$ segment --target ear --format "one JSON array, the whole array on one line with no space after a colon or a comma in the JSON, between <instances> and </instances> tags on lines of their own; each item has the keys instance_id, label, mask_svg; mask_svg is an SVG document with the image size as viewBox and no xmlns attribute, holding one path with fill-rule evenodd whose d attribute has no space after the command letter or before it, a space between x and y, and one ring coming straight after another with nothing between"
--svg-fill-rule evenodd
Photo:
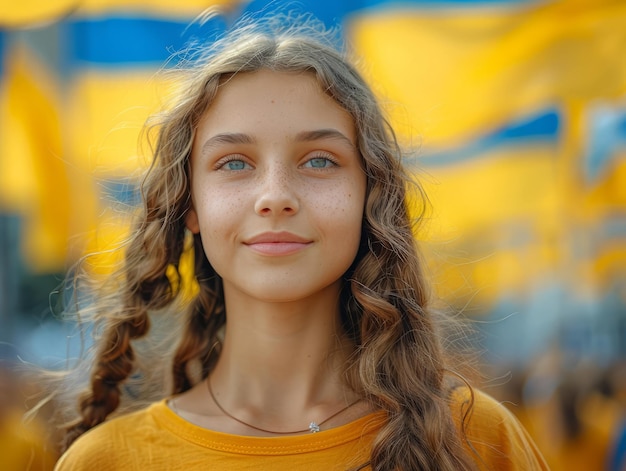
<instances>
[{"instance_id":1,"label":"ear","mask_svg":"<svg viewBox=\"0 0 626 471\"><path fill-rule=\"evenodd\" d=\"M197 213L192 206L188 211L185 216L185 224L187 228L194 234L198 234L200 231L198 218Z\"/></svg>"}]
</instances>

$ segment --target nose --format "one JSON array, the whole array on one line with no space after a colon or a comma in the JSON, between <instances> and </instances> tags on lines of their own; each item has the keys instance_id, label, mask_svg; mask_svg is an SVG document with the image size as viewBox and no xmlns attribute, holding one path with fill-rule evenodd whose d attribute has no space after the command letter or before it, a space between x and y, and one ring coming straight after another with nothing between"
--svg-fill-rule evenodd
<instances>
[{"instance_id":1,"label":"nose","mask_svg":"<svg viewBox=\"0 0 626 471\"><path fill-rule=\"evenodd\" d=\"M258 177L262 180L259 184L259 193L255 205L255 212L262 216L295 215L299 209L299 202L295 186L296 186L295 179L286 168L279 166L269 168Z\"/></svg>"}]
</instances>

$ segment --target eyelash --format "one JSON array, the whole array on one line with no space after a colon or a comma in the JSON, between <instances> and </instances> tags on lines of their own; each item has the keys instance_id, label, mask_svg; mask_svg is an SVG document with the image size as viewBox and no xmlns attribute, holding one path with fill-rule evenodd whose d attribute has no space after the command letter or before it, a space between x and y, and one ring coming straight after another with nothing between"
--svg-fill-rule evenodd
<instances>
[{"instance_id":1,"label":"eyelash","mask_svg":"<svg viewBox=\"0 0 626 471\"><path fill-rule=\"evenodd\" d=\"M220 170L224 168L227 164L231 162L240 161L244 163L244 167L246 165L250 165L245 158L241 155L237 154L233 154L225 157L221 159L215 164L215 168L216 170Z\"/></svg>"},{"instance_id":2,"label":"eyelash","mask_svg":"<svg viewBox=\"0 0 626 471\"><path fill-rule=\"evenodd\" d=\"M310 162L314 160L323 160L321 159L328 161L331 165L328 167L309 167L311 168L315 168L319 170L324 170L330 168L335 167L339 165L337 161L331 154L321 153L322 154L315 155L308 159L307 160L304 164L305 165Z\"/></svg>"}]
</instances>

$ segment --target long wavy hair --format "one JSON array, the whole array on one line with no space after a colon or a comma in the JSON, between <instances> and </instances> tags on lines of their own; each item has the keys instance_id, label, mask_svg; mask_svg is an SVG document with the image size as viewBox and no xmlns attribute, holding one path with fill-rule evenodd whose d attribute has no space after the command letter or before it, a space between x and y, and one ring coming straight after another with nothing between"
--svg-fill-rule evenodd
<instances>
[{"instance_id":1,"label":"long wavy hair","mask_svg":"<svg viewBox=\"0 0 626 471\"><path fill-rule=\"evenodd\" d=\"M429 303L430 298L414 236L414 220L410 215L407 201L409 184L419 206L427 201L416 183L404 172L400 147L370 87L334 45L333 36L309 21L286 27L280 21L270 24L257 22L241 25L178 69L180 86L175 103L162 113L152 129L156 132L152 163L142 183L142 205L125 249L125 258L120 271L111 277L117 281L113 305L95 297L100 332L91 368L90 384L79 400L79 417L67 427L65 447L116 411L130 378L136 376L136 340L147 337L152 313L180 307L186 316L171 368L171 394L184 392L211 373L221 352L221 334L226 318L221 281L204 254L199 236L190 234L185 225L185 216L190 207L189 163L193 139L200 118L214 100L224 80L236 74L249 73L263 69L314 74L322 90L351 115L357 131L357 143L367 181L361 245L353 264L343 278L340 312L343 327L356 346L345 371L348 383L376 408L387 412L388 419L374 442L368 464L374 470L468 470L476 468L464 445L463 434L456 429L450 409L449 364ZM180 262L192 253L193 276L185 273Z\"/></svg>"}]
</instances>

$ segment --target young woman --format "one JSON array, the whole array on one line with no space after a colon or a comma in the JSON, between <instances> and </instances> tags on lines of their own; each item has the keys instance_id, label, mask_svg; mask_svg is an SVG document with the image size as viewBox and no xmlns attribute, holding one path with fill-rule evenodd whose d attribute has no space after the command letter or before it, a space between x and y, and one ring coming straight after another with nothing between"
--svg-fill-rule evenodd
<instances>
[{"instance_id":1,"label":"young woman","mask_svg":"<svg viewBox=\"0 0 626 471\"><path fill-rule=\"evenodd\" d=\"M258 24L238 28L216 44L189 71L177 102L161 117L152 165L143 184L143 208L128 244L123 270L116 276L115 295L98 298L102 334L92 368L89 390L80 399L80 416L67 430L69 448L57 465L58 470L237 469L402 470L547 469L537 449L511 414L489 397L458 380L442 348L442 338L433 318L407 207L407 179L397 143L370 89L351 65L321 37L319 29L301 25L276 32ZM173 389L147 408L106 420L117 410L129 377L140 377L163 361L162 357L148 358L148 368L137 373L133 340L148 336L151 313L176 310L182 305L187 320L173 359ZM193 252L193 278L179 268L187 252Z\"/></svg>"}]
</instances>

